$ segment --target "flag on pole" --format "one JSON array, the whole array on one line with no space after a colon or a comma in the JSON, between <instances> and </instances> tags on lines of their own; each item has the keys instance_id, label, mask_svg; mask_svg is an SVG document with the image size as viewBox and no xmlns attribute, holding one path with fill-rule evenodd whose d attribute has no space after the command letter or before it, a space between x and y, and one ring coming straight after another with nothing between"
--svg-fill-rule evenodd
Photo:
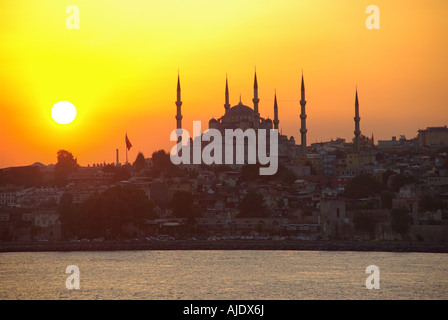
<instances>
[{"instance_id":1,"label":"flag on pole","mask_svg":"<svg viewBox=\"0 0 448 320\"><path fill-rule=\"evenodd\" d=\"M125 138L126 146L127 150L131 150L129 149L133 146L132 145L129 139L128 140L127 132Z\"/></svg>"}]
</instances>

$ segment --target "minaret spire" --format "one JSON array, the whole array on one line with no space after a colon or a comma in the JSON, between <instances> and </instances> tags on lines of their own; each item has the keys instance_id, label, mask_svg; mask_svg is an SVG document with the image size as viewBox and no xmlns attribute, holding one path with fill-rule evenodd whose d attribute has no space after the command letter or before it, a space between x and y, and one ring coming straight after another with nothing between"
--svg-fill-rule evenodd
<instances>
[{"instance_id":1,"label":"minaret spire","mask_svg":"<svg viewBox=\"0 0 448 320\"><path fill-rule=\"evenodd\" d=\"M254 85L254 89L258 89L258 85L257 80L256 70L255 70Z\"/></svg>"},{"instance_id":2,"label":"minaret spire","mask_svg":"<svg viewBox=\"0 0 448 320\"><path fill-rule=\"evenodd\" d=\"M279 122L278 117L278 109L276 93L275 92L274 105L274 118L273 122L274 126L275 127L273 128L278 130L278 126Z\"/></svg>"},{"instance_id":3,"label":"minaret spire","mask_svg":"<svg viewBox=\"0 0 448 320\"><path fill-rule=\"evenodd\" d=\"M177 99L175 103L177 107L177 113L175 119L176 117L177 125L177 129L182 129L181 120L182 120L181 109L182 104L181 97L180 77L179 72L178 71L177 91Z\"/></svg>"},{"instance_id":4,"label":"minaret spire","mask_svg":"<svg viewBox=\"0 0 448 320\"><path fill-rule=\"evenodd\" d=\"M301 112L300 116L301 122L301 127L300 131L301 135L301 152L302 154L306 154L307 143L306 140L306 135L307 131L306 126L306 119L307 117L305 108L306 104L305 95L305 90L303 72L302 70L301 92L301 98L300 102L301 108Z\"/></svg>"},{"instance_id":5,"label":"minaret spire","mask_svg":"<svg viewBox=\"0 0 448 320\"><path fill-rule=\"evenodd\" d=\"M224 108L225 106L225 111L226 113L229 108L230 108L229 97L228 83L227 74L226 75L226 80L225 97L225 101Z\"/></svg>"},{"instance_id":6,"label":"minaret spire","mask_svg":"<svg viewBox=\"0 0 448 320\"><path fill-rule=\"evenodd\" d=\"M258 106L260 99L259 101L258 94L258 87L256 70L255 68L254 85L254 97L252 101L253 101L254 107L254 128L257 129L260 121L260 116Z\"/></svg>"},{"instance_id":7,"label":"minaret spire","mask_svg":"<svg viewBox=\"0 0 448 320\"><path fill-rule=\"evenodd\" d=\"M354 130L355 138L355 144L354 148L355 153L358 153L360 150L360 133L361 135L360 126L360 119L361 119L359 115L359 105L357 89L356 87L355 104L355 115L354 119L355 123L355 132Z\"/></svg>"},{"instance_id":8,"label":"minaret spire","mask_svg":"<svg viewBox=\"0 0 448 320\"><path fill-rule=\"evenodd\" d=\"M302 98L305 99L305 89L304 82L303 73L303 69L302 71L302 77L301 86L301 90Z\"/></svg>"}]
</instances>

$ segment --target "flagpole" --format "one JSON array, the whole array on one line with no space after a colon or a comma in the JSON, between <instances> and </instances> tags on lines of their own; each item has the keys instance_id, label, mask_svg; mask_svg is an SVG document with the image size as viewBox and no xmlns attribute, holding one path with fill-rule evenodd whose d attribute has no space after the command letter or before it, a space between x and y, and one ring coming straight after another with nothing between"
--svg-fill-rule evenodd
<instances>
[{"instance_id":1,"label":"flagpole","mask_svg":"<svg viewBox=\"0 0 448 320\"><path fill-rule=\"evenodd\" d=\"M128 164L128 151L132 146L132 145L129 140L127 136L127 132L125 137L126 149L126 164Z\"/></svg>"}]
</instances>

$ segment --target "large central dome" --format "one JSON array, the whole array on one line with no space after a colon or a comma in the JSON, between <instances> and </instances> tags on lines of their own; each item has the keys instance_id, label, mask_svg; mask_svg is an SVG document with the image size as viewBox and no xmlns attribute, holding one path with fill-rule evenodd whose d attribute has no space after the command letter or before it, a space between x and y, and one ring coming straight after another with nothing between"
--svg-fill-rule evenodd
<instances>
[{"instance_id":1,"label":"large central dome","mask_svg":"<svg viewBox=\"0 0 448 320\"><path fill-rule=\"evenodd\" d=\"M240 117L243 116L253 117L254 115L254 110L251 108L245 105L243 105L240 101L239 104L231 108L226 112L225 116L231 116L229 117L238 116Z\"/></svg>"}]
</instances>

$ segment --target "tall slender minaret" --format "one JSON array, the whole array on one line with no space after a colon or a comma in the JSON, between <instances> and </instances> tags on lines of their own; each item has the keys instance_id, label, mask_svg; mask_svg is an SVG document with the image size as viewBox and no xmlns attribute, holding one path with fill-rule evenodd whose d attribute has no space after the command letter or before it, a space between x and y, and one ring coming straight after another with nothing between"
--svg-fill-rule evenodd
<instances>
[{"instance_id":1,"label":"tall slender minaret","mask_svg":"<svg viewBox=\"0 0 448 320\"><path fill-rule=\"evenodd\" d=\"M181 96L180 79L179 75L178 73L177 91L177 100L175 103L177 107L177 113L175 119L176 117L177 125L176 129L182 129L181 120L182 120L181 109L182 102L181 100Z\"/></svg>"},{"instance_id":2,"label":"tall slender minaret","mask_svg":"<svg viewBox=\"0 0 448 320\"><path fill-rule=\"evenodd\" d=\"M358 98L357 89L356 87L355 106L355 115L354 119L355 123L355 132L354 130L355 138L354 149L355 153L358 153L360 150L360 133L361 135L360 126L359 106Z\"/></svg>"},{"instance_id":3,"label":"tall slender minaret","mask_svg":"<svg viewBox=\"0 0 448 320\"><path fill-rule=\"evenodd\" d=\"M225 112L227 112L230 107L229 98L229 94L228 85L227 74L226 76L226 80L225 97L225 102L224 106L225 108Z\"/></svg>"},{"instance_id":4,"label":"tall slender minaret","mask_svg":"<svg viewBox=\"0 0 448 320\"><path fill-rule=\"evenodd\" d=\"M300 117L301 121L301 127L300 131L301 135L301 152L302 154L306 154L306 146L307 148L306 135L307 131L306 126L306 119L307 117L305 109L306 104L305 95L305 89L304 85L303 72L302 72L301 93L301 101L300 99L301 111Z\"/></svg>"},{"instance_id":5,"label":"tall slender minaret","mask_svg":"<svg viewBox=\"0 0 448 320\"><path fill-rule=\"evenodd\" d=\"M273 128L278 130L278 126L279 122L278 117L278 108L276 94L275 92L274 105L274 118L273 122L274 126L275 127Z\"/></svg>"},{"instance_id":6,"label":"tall slender minaret","mask_svg":"<svg viewBox=\"0 0 448 320\"><path fill-rule=\"evenodd\" d=\"M254 97L252 101L253 101L254 105L254 127L257 128L258 128L260 116L258 106L259 101L258 94L258 88L256 71L255 70L254 85Z\"/></svg>"}]
</instances>

